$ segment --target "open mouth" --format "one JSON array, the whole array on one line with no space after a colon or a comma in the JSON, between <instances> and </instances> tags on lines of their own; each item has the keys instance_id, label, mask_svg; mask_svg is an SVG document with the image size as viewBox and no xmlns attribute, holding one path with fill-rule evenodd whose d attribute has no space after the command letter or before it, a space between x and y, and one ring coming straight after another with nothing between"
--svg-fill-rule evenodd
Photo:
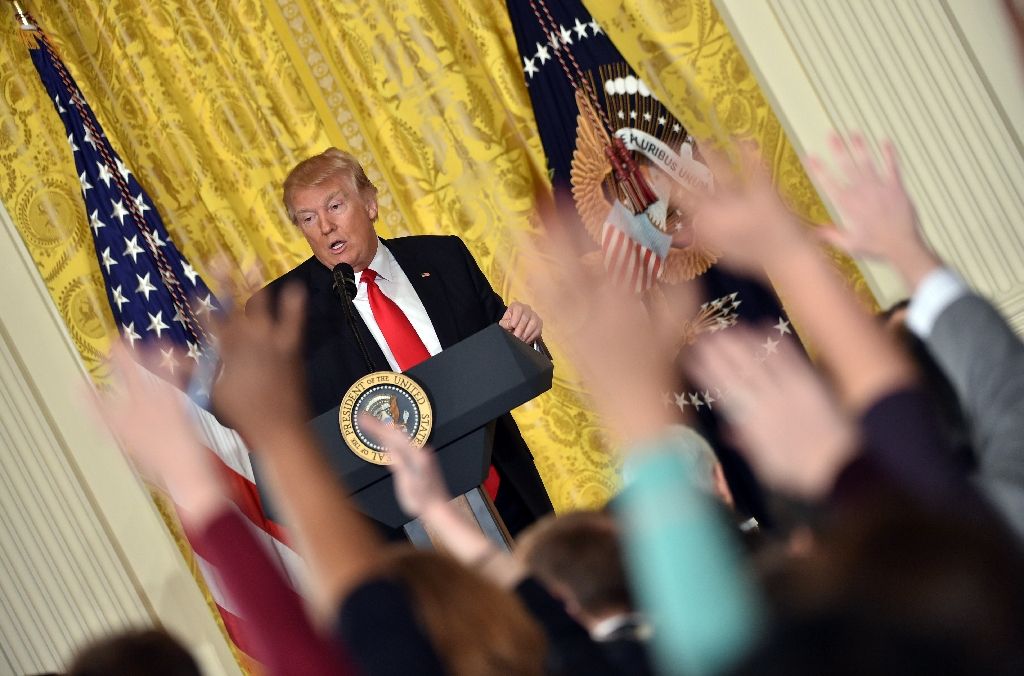
<instances>
[{"instance_id":1,"label":"open mouth","mask_svg":"<svg viewBox=\"0 0 1024 676\"><path fill-rule=\"evenodd\" d=\"M329 248L332 253L338 253L342 251L346 243L346 242L339 240L331 242Z\"/></svg>"}]
</instances>

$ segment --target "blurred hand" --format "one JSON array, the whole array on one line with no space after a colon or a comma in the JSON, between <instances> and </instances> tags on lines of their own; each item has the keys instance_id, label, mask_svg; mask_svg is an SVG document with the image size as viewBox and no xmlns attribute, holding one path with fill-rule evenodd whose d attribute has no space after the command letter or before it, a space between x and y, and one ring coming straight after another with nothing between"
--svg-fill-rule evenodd
<instances>
[{"instance_id":1,"label":"blurred hand","mask_svg":"<svg viewBox=\"0 0 1024 676\"><path fill-rule=\"evenodd\" d=\"M627 441L637 441L658 434L665 425L677 422L671 411L665 407L663 397L672 387L678 334L669 334L678 328L678 321L670 326L653 320L638 295L611 282L600 267L588 266L582 263L588 244L566 225L576 220L573 213L559 214L552 209L542 215L545 221L544 232L538 239L521 243L528 253L520 258L527 268L521 276L531 282L531 293L548 319L549 337L563 349L579 373L603 420L616 435ZM676 317L691 317L697 305L688 298L672 309Z\"/></svg>"},{"instance_id":2,"label":"blurred hand","mask_svg":"<svg viewBox=\"0 0 1024 676\"><path fill-rule=\"evenodd\" d=\"M790 246L805 239L801 226L795 217L783 203L756 151L747 147L741 147L742 166L738 172L726 162L722 154L709 150L703 152L713 166L716 179L716 189L714 195L707 195L699 204L695 219L700 225L701 237L710 247L721 254L721 264L736 271L753 276L762 276L765 266L785 255Z\"/></svg>"},{"instance_id":3,"label":"blurred hand","mask_svg":"<svg viewBox=\"0 0 1024 676\"><path fill-rule=\"evenodd\" d=\"M143 366L155 370L160 360L159 346L140 348L133 354L141 359L142 364L136 363L131 352L123 344L117 343L112 351L113 391L95 399L98 412L143 474L153 482L164 487L182 511L182 516L204 512L223 498L224 488L207 450L200 443L185 407L185 395L172 384L157 377Z\"/></svg>"},{"instance_id":4,"label":"blurred hand","mask_svg":"<svg viewBox=\"0 0 1024 676\"><path fill-rule=\"evenodd\" d=\"M848 151L840 137L834 135L830 141L833 161L837 168L835 173L828 170L819 158L808 157L808 168L823 191L838 210L843 229L833 227L819 230L820 234L827 242L855 256L864 256L891 261L916 287L916 279L939 265L922 237L916 211L902 183L896 151L891 141L885 141L882 146L884 165L879 167L872 156L862 135L851 135ZM927 270L919 270L922 264Z\"/></svg>"},{"instance_id":5,"label":"blurred hand","mask_svg":"<svg viewBox=\"0 0 1024 676\"><path fill-rule=\"evenodd\" d=\"M501 327L521 340L529 344L540 338L543 325L541 317L528 305L517 302L511 302L499 323Z\"/></svg>"},{"instance_id":6,"label":"blurred hand","mask_svg":"<svg viewBox=\"0 0 1024 676\"><path fill-rule=\"evenodd\" d=\"M755 355L765 351L761 340L748 330L737 327L707 339L698 346L692 370L698 380L725 390L716 404L725 414L745 455L760 478L777 490L807 499L818 499L830 490L836 476L857 452L857 438L854 425L807 361L790 340L782 340L775 354L768 355L761 364Z\"/></svg>"},{"instance_id":7,"label":"blurred hand","mask_svg":"<svg viewBox=\"0 0 1024 676\"><path fill-rule=\"evenodd\" d=\"M302 425L308 418L301 349L305 312L305 291L300 287L292 285L283 290L279 299L278 317L274 318L265 294L258 295L250 302L247 315L239 310L230 314L218 327L219 347L223 365L222 371L213 388L213 405L218 414L232 427L249 439L263 439L287 425Z\"/></svg>"},{"instance_id":8,"label":"blurred hand","mask_svg":"<svg viewBox=\"0 0 1024 676\"><path fill-rule=\"evenodd\" d=\"M359 424L367 430L378 442L389 450L393 462L388 467L394 477L396 497L400 506L406 514L418 518L424 514L451 501L452 497L447 488L433 449L428 447L418 448L412 445L407 435L367 414L362 414L359 419Z\"/></svg>"}]
</instances>

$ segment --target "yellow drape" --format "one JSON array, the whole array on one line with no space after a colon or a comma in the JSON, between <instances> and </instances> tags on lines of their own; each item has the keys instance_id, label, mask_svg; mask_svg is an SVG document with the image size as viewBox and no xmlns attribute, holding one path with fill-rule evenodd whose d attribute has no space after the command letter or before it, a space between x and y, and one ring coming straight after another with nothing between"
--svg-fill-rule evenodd
<instances>
[{"instance_id":1,"label":"yellow drape","mask_svg":"<svg viewBox=\"0 0 1024 676\"><path fill-rule=\"evenodd\" d=\"M542 171L543 159L504 4L491 0L409 3L222 0L188 3L160 0L91 3L59 0L27 6L55 42L112 142L154 200L174 240L202 274L216 254L225 254L239 269L256 263L268 281L308 256L308 248L280 207L280 184L291 165L331 144L355 153L380 189L380 234L454 233L464 238L498 291L509 298L515 249L512 233L529 227L533 172ZM105 375L102 357L114 331L83 210L73 161L60 121L47 100L11 19L9 37L0 44L0 128L5 138L0 154L0 195L19 228L91 373L101 381ZM565 369L560 369L553 391L515 412L557 509L601 504L613 491L614 473L595 421Z\"/></svg>"}]
</instances>

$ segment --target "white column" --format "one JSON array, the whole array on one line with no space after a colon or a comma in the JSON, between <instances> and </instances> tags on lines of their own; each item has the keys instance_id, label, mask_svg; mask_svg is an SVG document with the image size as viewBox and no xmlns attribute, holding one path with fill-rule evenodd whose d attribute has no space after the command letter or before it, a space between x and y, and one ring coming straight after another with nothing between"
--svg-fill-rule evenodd
<instances>
[{"instance_id":1,"label":"white column","mask_svg":"<svg viewBox=\"0 0 1024 676\"><path fill-rule=\"evenodd\" d=\"M148 495L110 435L96 426L82 401L90 382L51 298L4 207L0 204L0 371L0 675L63 670L67 659L85 642L124 627L162 625L183 640L198 658L205 674L239 674L239 669L184 561Z\"/></svg>"},{"instance_id":2,"label":"white column","mask_svg":"<svg viewBox=\"0 0 1024 676\"><path fill-rule=\"evenodd\" d=\"M872 142L890 136L898 147L905 166L905 181L918 207L927 238L941 257L962 273L975 288L992 298L1020 331L1024 329L1024 151L1021 141L1024 118L1024 80L1018 67L1017 49L999 0L715 0L797 150L827 155L827 131L863 130ZM894 274L877 266L865 266L865 276L883 306L906 295Z\"/></svg>"}]
</instances>

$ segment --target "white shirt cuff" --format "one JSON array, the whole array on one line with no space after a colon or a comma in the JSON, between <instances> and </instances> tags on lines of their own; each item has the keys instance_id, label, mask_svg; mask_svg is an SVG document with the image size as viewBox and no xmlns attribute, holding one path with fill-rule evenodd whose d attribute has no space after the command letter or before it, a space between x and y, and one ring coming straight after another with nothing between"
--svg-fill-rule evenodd
<instances>
[{"instance_id":1,"label":"white shirt cuff","mask_svg":"<svg viewBox=\"0 0 1024 676\"><path fill-rule=\"evenodd\" d=\"M928 274L915 291L908 308L906 323L911 332L921 338L925 338L929 336L939 316L954 302L969 292L969 287L956 273L947 268L940 268Z\"/></svg>"}]
</instances>

